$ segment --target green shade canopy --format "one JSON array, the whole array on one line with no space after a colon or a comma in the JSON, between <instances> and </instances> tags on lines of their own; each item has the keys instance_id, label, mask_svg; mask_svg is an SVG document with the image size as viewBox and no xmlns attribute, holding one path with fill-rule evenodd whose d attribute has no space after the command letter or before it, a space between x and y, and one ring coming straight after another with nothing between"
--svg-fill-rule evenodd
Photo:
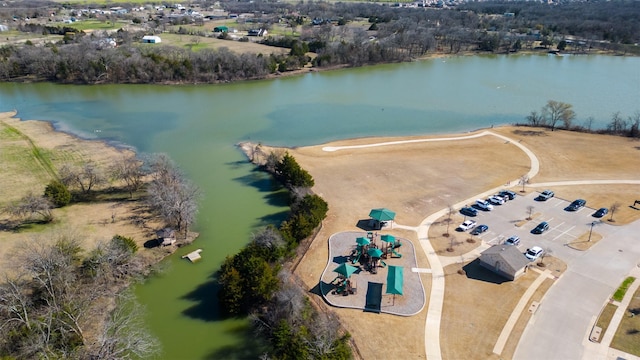
<instances>
[{"instance_id":1,"label":"green shade canopy","mask_svg":"<svg viewBox=\"0 0 640 360\"><path fill-rule=\"evenodd\" d=\"M356 243L361 246L370 244L370 240L367 238L363 237L359 237L356 239Z\"/></svg>"},{"instance_id":2,"label":"green shade canopy","mask_svg":"<svg viewBox=\"0 0 640 360\"><path fill-rule=\"evenodd\" d=\"M369 256L373 257L374 258L379 258L381 257L383 253L382 250L375 248L369 248L367 252Z\"/></svg>"},{"instance_id":3,"label":"green shade canopy","mask_svg":"<svg viewBox=\"0 0 640 360\"><path fill-rule=\"evenodd\" d=\"M349 278L357 269L356 267L346 264L348 263L344 263L340 265L335 269L333 271L347 278Z\"/></svg>"},{"instance_id":4,"label":"green shade canopy","mask_svg":"<svg viewBox=\"0 0 640 360\"><path fill-rule=\"evenodd\" d=\"M399 266L388 266L387 283L387 287L386 294L403 295L403 267Z\"/></svg>"},{"instance_id":5,"label":"green shade canopy","mask_svg":"<svg viewBox=\"0 0 640 360\"><path fill-rule=\"evenodd\" d=\"M381 221L390 221L394 220L396 213L388 209L384 208L379 208L377 209L372 209L369 214L370 217L376 220Z\"/></svg>"},{"instance_id":6,"label":"green shade canopy","mask_svg":"<svg viewBox=\"0 0 640 360\"><path fill-rule=\"evenodd\" d=\"M381 235L381 240L384 242L391 243L395 243L395 237L393 235L385 234L383 235Z\"/></svg>"}]
</instances>

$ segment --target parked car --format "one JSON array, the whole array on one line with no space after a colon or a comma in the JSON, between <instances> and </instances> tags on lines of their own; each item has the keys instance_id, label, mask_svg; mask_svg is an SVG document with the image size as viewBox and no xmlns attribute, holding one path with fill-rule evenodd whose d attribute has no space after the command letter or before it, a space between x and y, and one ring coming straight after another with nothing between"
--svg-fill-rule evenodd
<instances>
[{"instance_id":1,"label":"parked car","mask_svg":"<svg viewBox=\"0 0 640 360\"><path fill-rule=\"evenodd\" d=\"M541 193L540 193L537 199L540 201L545 201L555 196L554 192L550 190L545 190Z\"/></svg>"},{"instance_id":2,"label":"parked car","mask_svg":"<svg viewBox=\"0 0 640 360\"><path fill-rule=\"evenodd\" d=\"M466 216L470 216L474 217L477 216L477 210L471 207L465 207L460 210L460 213Z\"/></svg>"},{"instance_id":3,"label":"parked car","mask_svg":"<svg viewBox=\"0 0 640 360\"><path fill-rule=\"evenodd\" d=\"M532 231L532 233L537 234L541 234L549 229L549 224L546 222L542 222L536 226Z\"/></svg>"},{"instance_id":4,"label":"parked car","mask_svg":"<svg viewBox=\"0 0 640 360\"><path fill-rule=\"evenodd\" d=\"M535 260L541 256L543 252L543 250L542 248L538 246L535 246L526 250L525 255L530 261L534 261Z\"/></svg>"},{"instance_id":5,"label":"parked car","mask_svg":"<svg viewBox=\"0 0 640 360\"><path fill-rule=\"evenodd\" d=\"M565 210L570 211L576 211L580 209L586 205L586 200L582 199L576 199L578 200L574 200Z\"/></svg>"},{"instance_id":6,"label":"parked car","mask_svg":"<svg viewBox=\"0 0 640 360\"><path fill-rule=\"evenodd\" d=\"M501 196L495 195L490 197L489 196L488 200L491 204L496 205L501 205L505 203L505 201Z\"/></svg>"},{"instance_id":7,"label":"parked car","mask_svg":"<svg viewBox=\"0 0 640 360\"><path fill-rule=\"evenodd\" d=\"M456 228L460 231L466 231L472 229L476 226L477 222L474 220L467 220L465 221Z\"/></svg>"},{"instance_id":8,"label":"parked car","mask_svg":"<svg viewBox=\"0 0 640 360\"><path fill-rule=\"evenodd\" d=\"M514 235L514 236L509 237L505 242L505 244L510 245L519 245L520 243L520 239L519 237Z\"/></svg>"},{"instance_id":9,"label":"parked car","mask_svg":"<svg viewBox=\"0 0 640 360\"><path fill-rule=\"evenodd\" d=\"M488 230L488 226L486 225L480 225L476 227L471 231L471 235L479 235L487 231Z\"/></svg>"},{"instance_id":10,"label":"parked car","mask_svg":"<svg viewBox=\"0 0 640 360\"><path fill-rule=\"evenodd\" d=\"M508 198L508 200L512 200L516 197L516 193L510 190L503 190L499 192L499 194L500 196Z\"/></svg>"},{"instance_id":11,"label":"parked car","mask_svg":"<svg viewBox=\"0 0 640 360\"><path fill-rule=\"evenodd\" d=\"M489 211L493 210L493 205L491 205L488 201L480 199L477 199L475 205L480 209L485 211Z\"/></svg>"},{"instance_id":12,"label":"parked car","mask_svg":"<svg viewBox=\"0 0 640 360\"><path fill-rule=\"evenodd\" d=\"M600 218L604 216L608 213L608 209L606 208L600 208L592 215L593 217Z\"/></svg>"}]
</instances>

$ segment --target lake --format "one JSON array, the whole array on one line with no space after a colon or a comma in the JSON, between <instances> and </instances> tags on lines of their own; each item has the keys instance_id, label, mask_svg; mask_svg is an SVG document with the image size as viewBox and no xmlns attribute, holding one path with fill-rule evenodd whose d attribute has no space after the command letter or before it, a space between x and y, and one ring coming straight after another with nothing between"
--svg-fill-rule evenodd
<instances>
[{"instance_id":1,"label":"lake","mask_svg":"<svg viewBox=\"0 0 640 360\"><path fill-rule=\"evenodd\" d=\"M592 116L594 128L604 128L614 113L619 111L624 118L640 110L640 58L597 56L531 56L509 55L442 58L403 64L383 65L326 72L312 72L300 76L230 84L166 86L154 85L114 85L84 86L0 83L0 111L18 110L19 117L52 121L57 128L89 138L103 139L132 146L140 152L161 152L169 154L204 192L196 229L201 235L194 245L181 249L166 261L167 271L136 288L137 297L148 308L147 321L153 333L161 339L165 359L244 358L257 354L258 346L246 346L252 337L244 319L221 320L217 314L216 287L212 276L226 256L236 253L248 240L252 232L266 224L277 223L287 215L286 196L265 174L255 171L234 145L244 140L284 146L301 146L354 137L427 134L461 132L494 125L522 122L531 111L538 111L550 99L572 104L577 115L576 124L583 124ZM179 257L196 248L203 248L203 260L193 265Z\"/></svg>"}]
</instances>

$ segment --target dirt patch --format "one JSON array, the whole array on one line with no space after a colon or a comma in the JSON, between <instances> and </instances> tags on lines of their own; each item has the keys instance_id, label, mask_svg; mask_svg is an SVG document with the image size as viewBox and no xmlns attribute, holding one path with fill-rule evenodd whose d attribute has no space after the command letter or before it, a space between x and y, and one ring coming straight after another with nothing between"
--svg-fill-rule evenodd
<instances>
[{"instance_id":1,"label":"dirt patch","mask_svg":"<svg viewBox=\"0 0 640 360\"><path fill-rule=\"evenodd\" d=\"M576 250L585 251L589 249L600 241L604 237L600 234L595 232L589 233L591 232L586 232L566 245Z\"/></svg>"}]
</instances>

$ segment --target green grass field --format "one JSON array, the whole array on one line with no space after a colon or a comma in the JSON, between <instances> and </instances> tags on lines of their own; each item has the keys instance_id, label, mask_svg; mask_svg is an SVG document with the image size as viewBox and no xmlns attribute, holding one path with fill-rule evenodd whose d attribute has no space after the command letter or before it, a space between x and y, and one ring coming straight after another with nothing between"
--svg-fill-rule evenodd
<instances>
[{"instance_id":1,"label":"green grass field","mask_svg":"<svg viewBox=\"0 0 640 360\"><path fill-rule=\"evenodd\" d=\"M627 277L620 286L614 294L612 298L616 301L622 301L630 285L635 281L635 277Z\"/></svg>"}]
</instances>

